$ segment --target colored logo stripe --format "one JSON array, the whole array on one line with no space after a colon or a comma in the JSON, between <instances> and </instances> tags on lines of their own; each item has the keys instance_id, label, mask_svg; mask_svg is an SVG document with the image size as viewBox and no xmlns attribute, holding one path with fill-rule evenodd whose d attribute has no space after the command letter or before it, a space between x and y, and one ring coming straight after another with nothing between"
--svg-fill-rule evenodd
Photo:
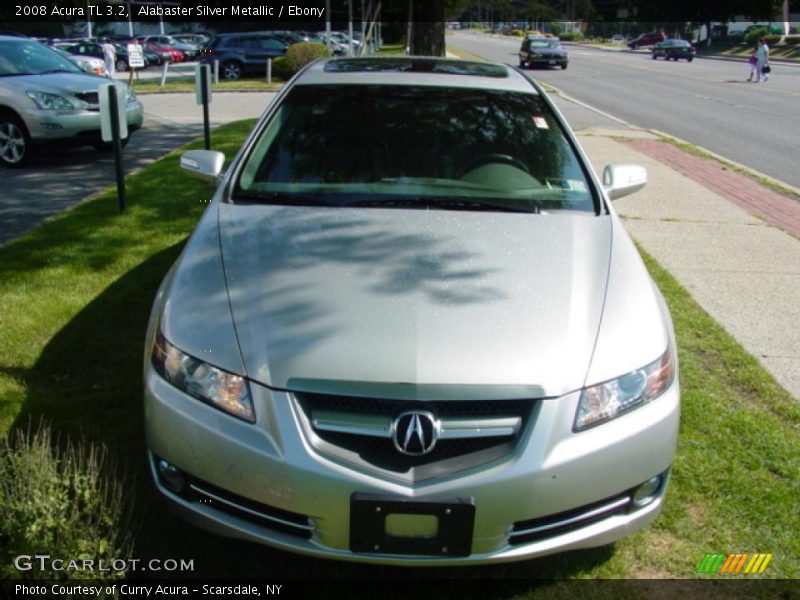
<instances>
[{"instance_id":1,"label":"colored logo stripe","mask_svg":"<svg viewBox=\"0 0 800 600\"><path fill-rule=\"evenodd\" d=\"M752 554L748 553L736 553L730 554L714 553L710 553L705 555L703 559L697 568L696 573L701 574L711 574L715 573L726 574L737 574L742 572L745 574L755 574L764 572L773 555L771 553L767 554L757 553Z\"/></svg>"}]
</instances>

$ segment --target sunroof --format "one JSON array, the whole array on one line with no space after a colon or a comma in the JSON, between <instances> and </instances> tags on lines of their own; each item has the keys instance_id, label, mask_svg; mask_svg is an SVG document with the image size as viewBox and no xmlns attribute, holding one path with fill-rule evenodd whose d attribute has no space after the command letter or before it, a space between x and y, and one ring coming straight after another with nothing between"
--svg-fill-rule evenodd
<instances>
[{"instance_id":1,"label":"sunroof","mask_svg":"<svg viewBox=\"0 0 800 600\"><path fill-rule=\"evenodd\" d=\"M382 58L335 59L326 63L325 72L403 72L449 74L501 78L509 77L506 67L486 63L455 60L408 57L396 58L388 57Z\"/></svg>"}]
</instances>

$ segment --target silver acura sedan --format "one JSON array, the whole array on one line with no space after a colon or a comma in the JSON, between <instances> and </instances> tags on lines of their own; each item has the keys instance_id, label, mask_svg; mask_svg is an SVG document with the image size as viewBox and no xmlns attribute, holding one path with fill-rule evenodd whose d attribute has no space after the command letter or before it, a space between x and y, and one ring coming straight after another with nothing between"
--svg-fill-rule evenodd
<instances>
[{"instance_id":1,"label":"silver acura sedan","mask_svg":"<svg viewBox=\"0 0 800 600\"><path fill-rule=\"evenodd\" d=\"M609 165L599 182L568 126L540 87L520 71L501 65L450 60L400 57L320 60L305 68L273 101L225 173L221 153L194 150L181 156L181 167L196 177L219 185L212 201L157 293L146 338L144 378L148 457L156 488L189 520L214 532L312 556L396 565L449 565L509 561L610 543L652 522L662 506L676 443L680 403L674 335L667 307L609 201L642 188L648 176L636 165Z\"/></svg>"}]
</instances>

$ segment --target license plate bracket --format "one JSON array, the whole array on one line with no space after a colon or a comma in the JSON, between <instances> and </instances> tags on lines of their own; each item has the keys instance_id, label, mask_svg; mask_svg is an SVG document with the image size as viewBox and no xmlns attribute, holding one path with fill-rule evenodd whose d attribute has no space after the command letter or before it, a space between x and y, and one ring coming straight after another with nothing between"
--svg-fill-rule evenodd
<instances>
[{"instance_id":1,"label":"license plate bracket","mask_svg":"<svg viewBox=\"0 0 800 600\"><path fill-rule=\"evenodd\" d=\"M367 553L416 555L451 557L465 557L471 553L475 511L474 498L457 498L444 500L426 501L360 493L353 493L350 502L350 548L352 552ZM438 531L434 537L396 537L386 533L386 517L391 514L434 516L438 518Z\"/></svg>"}]
</instances>

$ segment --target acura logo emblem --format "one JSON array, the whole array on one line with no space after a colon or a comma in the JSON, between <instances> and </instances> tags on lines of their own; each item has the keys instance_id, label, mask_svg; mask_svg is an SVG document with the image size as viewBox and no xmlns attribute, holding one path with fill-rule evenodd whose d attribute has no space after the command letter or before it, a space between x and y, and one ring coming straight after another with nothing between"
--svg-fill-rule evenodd
<instances>
[{"instance_id":1,"label":"acura logo emblem","mask_svg":"<svg viewBox=\"0 0 800 600\"><path fill-rule=\"evenodd\" d=\"M438 438L439 423L431 412L411 411L400 415L393 421L393 439L396 449L403 454L415 456L425 455L433 450Z\"/></svg>"}]
</instances>

